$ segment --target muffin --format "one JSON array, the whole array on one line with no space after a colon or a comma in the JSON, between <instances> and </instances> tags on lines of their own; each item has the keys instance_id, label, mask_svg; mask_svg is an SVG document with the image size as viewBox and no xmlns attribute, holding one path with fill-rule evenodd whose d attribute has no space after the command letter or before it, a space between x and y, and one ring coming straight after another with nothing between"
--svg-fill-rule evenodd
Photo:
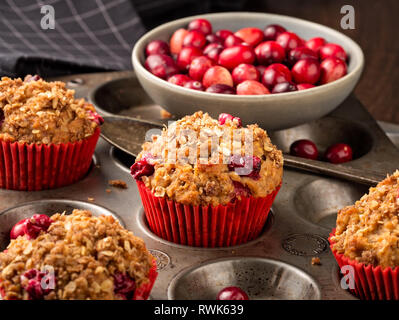
<instances>
[{"instance_id":1,"label":"muffin","mask_svg":"<svg viewBox=\"0 0 399 320\"><path fill-rule=\"evenodd\" d=\"M46 300L62 299L95 300L147 299L157 275L155 261L146 248L144 242L125 229L111 216L102 216L95 217L88 211L75 209L70 215L61 214L57 213L50 217L43 215L35 215L31 218L23 220L13 228L10 235L11 241L6 250L0 253L0 292L3 299Z\"/></svg>"},{"instance_id":2,"label":"muffin","mask_svg":"<svg viewBox=\"0 0 399 320\"><path fill-rule=\"evenodd\" d=\"M206 113L200 111L177 121L163 129L161 134L152 136L152 140L143 144L142 149L130 171L137 183L150 229L161 238L180 244L205 247L220 247L241 244L257 237L265 224L271 205L281 185L283 170L283 155L271 142L266 132L255 124L243 128L239 118L226 114L220 114L219 121L212 118Z\"/></svg>"},{"instance_id":3,"label":"muffin","mask_svg":"<svg viewBox=\"0 0 399 320\"><path fill-rule=\"evenodd\" d=\"M66 89L64 82L47 82L36 76L28 76L23 80L3 77L0 82L0 188L19 190L39 190L60 187L76 182L86 174L91 164L93 154L100 132L99 127L103 119L97 114L94 106L83 99L75 99L73 90Z\"/></svg>"},{"instance_id":4,"label":"muffin","mask_svg":"<svg viewBox=\"0 0 399 320\"><path fill-rule=\"evenodd\" d=\"M353 291L357 296L363 299L399 299L399 190L399 170L381 182L375 187L370 188L369 193L365 195L353 205L341 209L338 213L336 228L329 238L332 251L340 267L347 265L353 266L355 278L355 287Z\"/></svg>"}]
</instances>

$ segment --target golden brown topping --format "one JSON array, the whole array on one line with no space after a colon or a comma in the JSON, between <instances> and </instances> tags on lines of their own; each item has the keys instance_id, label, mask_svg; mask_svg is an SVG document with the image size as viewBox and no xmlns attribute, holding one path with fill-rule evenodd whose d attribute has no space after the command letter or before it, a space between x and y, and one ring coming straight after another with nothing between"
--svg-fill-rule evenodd
<instances>
[{"instance_id":1,"label":"golden brown topping","mask_svg":"<svg viewBox=\"0 0 399 320\"><path fill-rule=\"evenodd\" d=\"M123 189L127 189L128 187L126 182L122 180L109 180L109 185L114 187Z\"/></svg>"}]
</instances>

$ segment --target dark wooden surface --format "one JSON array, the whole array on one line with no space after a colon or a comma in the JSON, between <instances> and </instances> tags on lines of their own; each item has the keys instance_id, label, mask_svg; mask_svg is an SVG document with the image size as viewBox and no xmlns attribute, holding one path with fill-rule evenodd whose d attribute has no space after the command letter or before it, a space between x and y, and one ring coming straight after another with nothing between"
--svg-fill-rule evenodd
<instances>
[{"instance_id":1,"label":"dark wooden surface","mask_svg":"<svg viewBox=\"0 0 399 320\"><path fill-rule=\"evenodd\" d=\"M293 16L323 24L338 30L352 38L360 45L364 52L366 61L362 77L355 90L355 94L377 120L399 123L399 38L399 0L393 0L265 0L260 1L248 1L245 6L246 10L251 11L275 13ZM352 5L355 10L355 18L356 24L354 30L342 30L340 26L341 15L340 10L344 4Z\"/></svg>"}]
</instances>

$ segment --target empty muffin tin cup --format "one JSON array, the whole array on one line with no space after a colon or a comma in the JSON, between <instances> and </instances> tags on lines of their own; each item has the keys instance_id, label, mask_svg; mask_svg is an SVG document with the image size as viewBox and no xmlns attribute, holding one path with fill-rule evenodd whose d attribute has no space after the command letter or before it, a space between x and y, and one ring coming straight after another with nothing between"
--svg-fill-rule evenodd
<instances>
[{"instance_id":1,"label":"empty muffin tin cup","mask_svg":"<svg viewBox=\"0 0 399 320\"><path fill-rule=\"evenodd\" d=\"M236 201L226 205L212 206L195 206L185 205L169 200L165 197L156 197L145 185L142 181L136 180L139 191L150 230L163 239L179 244L200 247L223 247L239 245L255 239L259 236L267 220L271 206L281 186L265 197L253 198L255 197L243 197L241 201Z\"/></svg>"}]
</instances>

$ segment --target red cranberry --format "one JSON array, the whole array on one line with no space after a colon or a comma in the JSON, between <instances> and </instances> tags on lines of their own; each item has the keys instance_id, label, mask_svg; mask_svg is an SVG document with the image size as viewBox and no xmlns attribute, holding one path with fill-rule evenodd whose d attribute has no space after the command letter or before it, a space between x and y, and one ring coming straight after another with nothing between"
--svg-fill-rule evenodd
<instances>
[{"instance_id":1,"label":"red cranberry","mask_svg":"<svg viewBox=\"0 0 399 320\"><path fill-rule=\"evenodd\" d=\"M230 35L233 35L233 32L229 30L223 29L216 31L215 35L219 37L224 40Z\"/></svg>"},{"instance_id":2,"label":"red cranberry","mask_svg":"<svg viewBox=\"0 0 399 320\"><path fill-rule=\"evenodd\" d=\"M177 65L182 71L186 71L189 67L193 59L196 57L202 56L202 52L200 49L193 47L184 47L180 52L177 58Z\"/></svg>"},{"instance_id":3,"label":"red cranberry","mask_svg":"<svg viewBox=\"0 0 399 320\"><path fill-rule=\"evenodd\" d=\"M264 36L265 40L274 40L278 37L277 36L286 31L286 29L285 28L281 26L276 24L272 24L265 27L264 32Z\"/></svg>"},{"instance_id":4,"label":"red cranberry","mask_svg":"<svg viewBox=\"0 0 399 320\"><path fill-rule=\"evenodd\" d=\"M273 87L272 92L274 94L279 93L283 93L297 91L297 87L293 84L289 82L280 82L282 83L278 83Z\"/></svg>"},{"instance_id":5,"label":"red cranberry","mask_svg":"<svg viewBox=\"0 0 399 320\"><path fill-rule=\"evenodd\" d=\"M231 70L237 66L242 63L253 64L255 60L255 54L252 48L247 46L241 45L237 45L239 46L235 46L228 48L224 49L219 55L218 64Z\"/></svg>"},{"instance_id":6,"label":"red cranberry","mask_svg":"<svg viewBox=\"0 0 399 320\"><path fill-rule=\"evenodd\" d=\"M324 38L319 37L315 37L305 42L305 46L310 49L317 53L319 52L320 48L326 44L326 42Z\"/></svg>"},{"instance_id":7,"label":"red cranberry","mask_svg":"<svg viewBox=\"0 0 399 320\"><path fill-rule=\"evenodd\" d=\"M183 41L188 32L186 29L181 28L181 29L176 30L173 34L170 40L170 49L171 53L175 54L179 54L183 46Z\"/></svg>"},{"instance_id":8,"label":"red cranberry","mask_svg":"<svg viewBox=\"0 0 399 320\"><path fill-rule=\"evenodd\" d=\"M198 31L204 34L205 35L211 34L212 32L212 26L211 24L208 20L204 19L194 19L196 20L191 21L188 26L188 30L192 31L190 30Z\"/></svg>"},{"instance_id":9,"label":"red cranberry","mask_svg":"<svg viewBox=\"0 0 399 320\"><path fill-rule=\"evenodd\" d=\"M279 63L284 61L285 57L286 57L284 48L276 42L274 41L265 41L258 45L255 49L256 56L259 63L260 64L264 65L268 65L274 63Z\"/></svg>"},{"instance_id":10,"label":"red cranberry","mask_svg":"<svg viewBox=\"0 0 399 320\"><path fill-rule=\"evenodd\" d=\"M153 174L154 172L154 166L148 162L147 157L143 157L143 158L133 164L130 169L131 170L131 174L136 180L143 176L149 176Z\"/></svg>"},{"instance_id":11,"label":"red cranberry","mask_svg":"<svg viewBox=\"0 0 399 320\"><path fill-rule=\"evenodd\" d=\"M286 52L288 52L293 49L302 45L302 41L295 33L289 32L284 32L277 36L276 41L278 43L284 48Z\"/></svg>"},{"instance_id":12,"label":"red cranberry","mask_svg":"<svg viewBox=\"0 0 399 320\"><path fill-rule=\"evenodd\" d=\"M41 78L40 76L36 74L37 75L34 75L26 76L24 79L25 82L29 82L36 81L40 80Z\"/></svg>"},{"instance_id":13,"label":"red cranberry","mask_svg":"<svg viewBox=\"0 0 399 320\"><path fill-rule=\"evenodd\" d=\"M243 40L235 35L230 35L225 39L224 43L224 47L228 48L231 47L238 45L239 45L244 42L243 41Z\"/></svg>"},{"instance_id":14,"label":"red cranberry","mask_svg":"<svg viewBox=\"0 0 399 320\"><path fill-rule=\"evenodd\" d=\"M190 81L189 81L183 86L186 88L187 88L200 91L204 91L205 89L205 88L201 82L192 80Z\"/></svg>"},{"instance_id":15,"label":"red cranberry","mask_svg":"<svg viewBox=\"0 0 399 320\"><path fill-rule=\"evenodd\" d=\"M233 85L233 80L231 75L229 71L225 68L221 66L214 66L210 68L205 72L205 73L202 80L203 85L207 88L213 84L224 84L232 87Z\"/></svg>"},{"instance_id":16,"label":"red cranberry","mask_svg":"<svg viewBox=\"0 0 399 320\"><path fill-rule=\"evenodd\" d=\"M189 31L183 40L183 47L193 47L201 49L206 45L206 39L203 33L202 33L198 31Z\"/></svg>"},{"instance_id":17,"label":"red cranberry","mask_svg":"<svg viewBox=\"0 0 399 320\"><path fill-rule=\"evenodd\" d=\"M88 113L91 118L92 116L93 121L98 125L102 125L104 123L104 119L96 112L89 110ZM1 116L0 118L0 125L1 123Z\"/></svg>"},{"instance_id":18,"label":"red cranberry","mask_svg":"<svg viewBox=\"0 0 399 320\"><path fill-rule=\"evenodd\" d=\"M43 272L41 272L36 269L29 269L21 277L23 281L25 277L29 282L24 287L28 294L29 300L40 300L44 299L44 296L50 293L54 288L50 288L50 283L55 283L55 276L51 274L47 274ZM44 277L46 277L43 285L42 282Z\"/></svg>"},{"instance_id":19,"label":"red cranberry","mask_svg":"<svg viewBox=\"0 0 399 320\"><path fill-rule=\"evenodd\" d=\"M347 162L352 160L353 154L351 147L349 145L342 143L338 143L331 146L326 150L325 157L328 161L334 164L337 164Z\"/></svg>"},{"instance_id":20,"label":"red cranberry","mask_svg":"<svg viewBox=\"0 0 399 320\"><path fill-rule=\"evenodd\" d=\"M114 291L115 295L121 296L123 299L128 300L132 300L136 289L136 284L134 280L129 276L125 274L119 273L117 273L113 276L114 280Z\"/></svg>"},{"instance_id":21,"label":"red cranberry","mask_svg":"<svg viewBox=\"0 0 399 320\"><path fill-rule=\"evenodd\" d=\"M300 60L305 59L313 59L317 61L318 61L318 54L312 50L306 47L302 46L303 47L298 47L290 51L287 58L289 64L292 66L297 62Z\"/></svg>"},{"instance_id":22,"label":"red cranberry","mask_svg":"<svg viewBox=\"0 0 399 320\"><path fill-rule=\"evenodd\" d=\"M210 58L204 56L200 56L193 59L190 65L189 70L189 76L194 80L196 80L201 81L205 72L211 67L215 64L214 63Z\"/></svg>"},{"instance_id":23,"label":"red cranberry","mask_svg":"<svg viewBox=\"0 0 399 320\"><path fill-rule=\"evenodd\" d=\"M259 80L259 72L255 66L248 64L241 64L239 65L233 69L232 74L233 80L235 85L236 85L246 80Z\"/></svg>"},{"instance_id":24,"label":"red cranberry","mask_svg":"<svg viewBox=\"0 0 399 320\"><path fill-rule=\"evenodd\" d=\"M296 86L298 90L299 91L308 89L313 88L316 86L308 83L300 83L302 84L297 84Z\"/></svg>"},{"instance_id":25,"label":"red cranberry","mask_svg":"<svg viewBox=\"0 0 399 320\"><path fill-rule=\"evenodd\" d=\"M318 150L316 146L312 141L304 139L302 139L294 142L290 147L290 154L294 156L310 159L315 160L317 160L318 156Z\"/></svg>"},{"instance_id":26,"label":"red cranberry","mask_svg":"<svg viewBox=\"0 0 399 320\"><path fill-rule=\"evenodd\" d=\"M276 84L284 82L291 82L291 73L289 69L284 65L283 64L275 63L266 68L266 69L262 78L262 83L270 90L276 86Z\"/></svg>"},{"instance_id":27,"label":"red cranberry","mask_svg":"<svg viewBox=\"0 0 399 320\"><path fill-rule=\"evenodd\" d=\"M210 93L227 94L235 94L235 90L234 87L228 85L222 84L212 84L212 85L208 87L205 91Z\"/></svg>"},{"instance_id":28,"label":"red cranberry","mask_svg":"<svg viewBox=\"0 0 399 320\"><path fill-rule=\"evenodd\" d=\"M320 53L320 58L323 60L327 58L337 58L346 61L347 57L345 50L339 45L337 44L332 43L328 43L320 48L319 55Z\"/></svg>"},{"instance_id":29,"label":"red cranberry","mask_svg":"<svg viewBox=\"0 0 399 320\"><path fill-rule=\"evenodd\" d=\"M223 39L219 37L214 34L210 34L206 36L206 39L208 43L216 43L222 45L224 44L224 40Z\"/></svg>"},{"instance_id":30,"label":"red cranberry","mask_svg":"<svg viewBox=\"0 0 399 320\"><path fill-rule=\"evenodd\" d=\"M146 47L146 55L149 56L153 54L161 54L170 55L170 50L169 46L165 41L159 40L153 40L155 41L151 41Z\"/></svg>"},{"instance_id":31,"label":"red cranberry","mask_svg":"<svg viewBox=\"0 0 399 320\"><path fill-rule=\"evenodd\" d=\"M246 186L245 186L239 182L235 181L232 181L233 183L234 188L235 196L233 199L233 200L238 197L247 197L251 196L251 192L249 188Z\"/></svg>"},{"instance_id":32,"label":"red cranberry","mask_svg":"<svg viewBox=\"0 0 399 320\"><path fill-rule=\"evenodd\" d=\"M255 156L243 156L235 154L231 156L230 161L228 165L229 170L231 171L235 171L238 175L243 176L250 177L256 180L260 178L259 171L260 173L261 165L261 161L259 157Z\"/></svg>"},{"instance_id":33,"label":"red cranberry","mask_svg":"<svg viewBox=\"0 0 399 320\"><path fill-rule=\"evenodd\" d=\"M217 62L219 57L219 54L223 51L224 47L222 45L215 43L211 43L204 48L203 54L215 62Z\"/></svg>"},{"instance_id":34,"label":"red cranberry","mask_svg":"<svg viewBox=\"0 0 399 320\"><path fill-rule=\"evenodd\" d=\"M292 72L292 76L295 82L298 83L307 83L314 84L319 80L320 74L320 67L318 61L313 59L302 59L304 60L299 60L293 67L291 71Z\"/></svg>"},{"instance_id":35,"label":"red cranberry","mask_svg":"<svg viewBox=\"0 0 399 320\"><path fill-rule=\"evenodd\" d=\"M247 294L241 288L232 286L231 287L227 287L223 289L219 292L217 296L217 300L249 300L249 298Z\"/></svg>"},{"instance_id":36,"label":"red cranberry","mask_svg":"<svg viewBox=\"0 0 399 320\"><path fill-rule=\"evenodd\" d=\"M243 41L251 46L254 46L260 43L263 39L264 35L263 36L263 31L257 28L249 27L247 28L243 28L237 31L234 35L242 39Z\"/></svg>"},{"instance_id":37,"label":"red cranberry","mask_svg":"<svg viewBox=\"0 0 399 320\"><path fill-rule=\"evenodd\" d=\"M256 68L257 69L259 73L260 79L262 79L264 73L267 67L262 65L257 65Z\"/></svg>"},{"instance_id":38,"label":"red cranberry","mask_svg":"<svg viewBox=\"0 0 399 320\"><path fill-rule=\"evenodd\" d=\"M236 90L238 95L259 95L268 94L270 93L268 89L262 84L259 82L255 80L245 80L238 85Z\"/></svg>"},{"instance_id":39,"label":"red cranberry","mask_svg":"<svg viewBox=\"0 0 399 320\"><path fill-rule=\"evenodd\" d=\"M237 127L241 127L242 126L242 122L240 118L239 117L235 117L229 114L225 113L221 113L218 118L218 121L220 125L224 125L228 120L231 121L232 121L237 124Z\"/></svg>"},{"instance_id":40,"label":"red cranberry","mask_svg":"<svg viewBox=\"0 0 399 320\"><path fill-rule=\"evenodd\" d=\"M327 58L321 62L320 67L321 74L320 77L320 84L325 84L336 80L346 75L347 71L346 63L340 59L336 58Z\"/></svg>"},{"instance_id":41,"label":"red cranberry","mask_svg":"<svg viewBox=\"0 0 399 320\"><path fill-rule=\"evenodd\" d=\"M10 239L16 239L17 237L26 235L28 239L35 239L40 233L42 231L46 232L53 221L47 215L39 214L34 214L31 218L27 218L20 221L13 227L10 233Z\"/></svg>"},{"instance_id":42,"label":"red cranberry","mask_svg":"<svg viewBox=\"0 0 399 320\"><path fill-rule=\"evenodd\" d=\"M168 78L168 82L169 82L176 85L180 86L184 86L187 82L191 80L187 75L181 74L177 74Z\"/></svg>"},{"instance_id":43,"label":"red cranberry","mask_svg":"<svg viewBox=\"0 0 399 320\"><path fill-rule=\"evenodd\" d=\"M163 79L166 79L173 75L178 73L179 71L174 60L169 56L161 54L155 54L147 57L145 64L146 69L156 76Z\"/></svg>"}]
</instances>

